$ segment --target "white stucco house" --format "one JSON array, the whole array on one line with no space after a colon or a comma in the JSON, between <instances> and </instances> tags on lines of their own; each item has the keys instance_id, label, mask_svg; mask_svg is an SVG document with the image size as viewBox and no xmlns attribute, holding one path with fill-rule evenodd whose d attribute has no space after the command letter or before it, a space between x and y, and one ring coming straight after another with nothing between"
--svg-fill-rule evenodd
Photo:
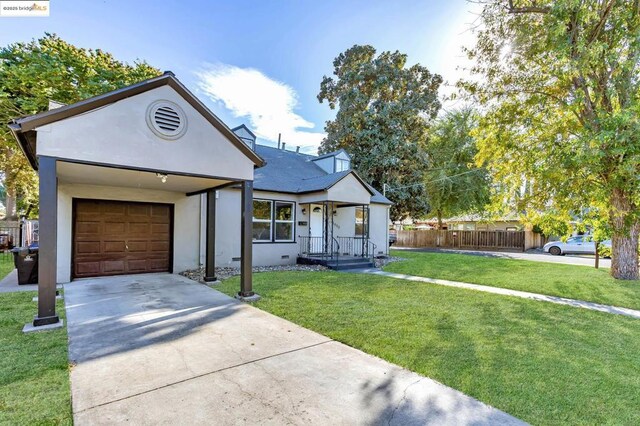
<instances>
[{"instance_id":1,"label":"white stucco house","mask_svg":"<svg viewBox=\"0 0 640 426\"><path fill-rule=\"evenodd\" d=\"M241 268L240 297L253 297L251 266L322 262L333 267L348 267L388 253L388 211L391 203L351 170L349 156L344 150L318 157L278 148L256 145L255 137L245 125L231 130L169 72L161 76L70 105L11 121L10 128L30 163L40 176L39 287L38 314L32 325L43 326L59 322L55 309L56 284L87 277L155 272L176 273L205 265L207 280L215 280L215 266L237 266Z\"/></svg>"},{"instance_id":2,"label":"white stucco house","mask_svg":"<svg viewBox=\"0 0 640 426\"><path fill-rule=\"evenodd\" d=\"M266 163L254 172L253 231L253 264L258 266L292 264L297 262L312 263L322 263L338 269L369 266L372 257L388 254L388 219L391 202L362 180L351 168L351 157L343 150L319 156L287 150L283 143L279 148L256 145L256 138L245 125L233 129ZM235 237L239 224L239 191L232 186L217 192L216 239L216 266L234 266L238 264L240 247Z\"/></svg>"}]
</instances>

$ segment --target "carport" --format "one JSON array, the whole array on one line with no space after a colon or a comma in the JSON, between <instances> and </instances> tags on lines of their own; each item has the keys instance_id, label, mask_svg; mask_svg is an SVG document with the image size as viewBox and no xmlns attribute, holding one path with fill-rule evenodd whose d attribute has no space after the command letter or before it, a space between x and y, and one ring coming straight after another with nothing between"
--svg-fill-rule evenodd
<instances>
[{"instance_id":1,"label":"carport","mask_svg":"<svg viewBox=\"0 0 640 426\"><path fill-rule=\"evenodd\" d=\"M40 246L38 300L38 314L32 324L35 328L61 324L55 309L56 283L65 283L77 278L155 272L177 272L198 267L203 257L207 281L215 280L215 242L216 190L229 186L241 187L241 285L238 297L252 297L252 220L253 170L264 163L256 154L179 82L170 71L161 76L74 104L15 120L9 125L28 160L40 178Z\"/></svg>"}]
</instances>

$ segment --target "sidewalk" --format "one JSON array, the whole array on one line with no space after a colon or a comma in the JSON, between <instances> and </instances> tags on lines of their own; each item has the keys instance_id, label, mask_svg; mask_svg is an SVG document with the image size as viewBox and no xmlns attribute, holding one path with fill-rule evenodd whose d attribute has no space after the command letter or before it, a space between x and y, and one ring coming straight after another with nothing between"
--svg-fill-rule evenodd
<instances>
[{"instance_id":1,"label":"sidewalk","mask_svg":"<svg viewBox=\"0 0 640 426\"><path fill-rule=\"evenodd\" d=\"M589 255L573 255L555 256L539 251L517 252L506 252L450 249L426 248L392 247L393 250L404 251L429 252L442 253L451 253L478 256L496 258L516 259L529 261L551 263L573 265L594 267L594 257ZM610 268L612 260L600 258L600 268Z\"/></svg>"},{"instance_id":2,"label":"sidewalk","mask_svg":"<svg viewBox=\"0 0 640 426\"><path fill-rule=\"evenodd\" d=\"M638 319L640 319L640 311L632 309L601 304L573 299L527 292L483 285L438 279L388 272L377 269L363 269L359 270L349 271L374 275L380 275L393 278L407 280L467 289L485 292L502 295L511 296L546 302L572 306L606 313L627 316Z\"/></svg>"},{"instance_id":3,"label":"sidewalk","mask_svg":"<svg viewBox=\"0 0 640 426\"><path fill-rule=\"evenodd\" d=\"M18 282L17 270L13 269L7 276L0 280L0 293L18 292L25 291L38 291L38 284L24 285L19 285Z\"/></svg>"}]
</instances>

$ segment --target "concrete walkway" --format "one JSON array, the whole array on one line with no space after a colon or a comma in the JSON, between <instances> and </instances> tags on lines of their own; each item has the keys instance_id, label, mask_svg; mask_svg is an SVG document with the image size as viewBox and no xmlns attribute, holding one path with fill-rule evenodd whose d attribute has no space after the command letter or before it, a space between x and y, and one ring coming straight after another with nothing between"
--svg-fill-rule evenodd
<instances>
[{"instance_id":1,"label":"concrete walkway","mask_svg":"<svg viewBox=\"0 0 640 426\"><path fill-rule=\"evenodd\" d=\"M176 275L152 274L80 280L65 285L70 358L72 362L71 379L74 420L76 425L129 423L134 424L355 424L514 425L523 423L517 419L430 379L381 360L236 300L205 286Z\"/></svg>"},{"instance_id":2,"label":"concrete walkway","mask_svg":"<svg viewBox=\"0 0 640 426\"><path fill-rule=\"evenodd\" d=\"M496 258L515 259L549 263L594 267L594 256L588 255L572 255L556 256L540 251L516 252L506 252L448 249L420 248L391 247L395 250L425 252L451 253ZM605 268L610 268L612 260L600 258L600 267Z\"/></svg>"},{"instance_id":3,"label":"concrete walkway","mask_svg":"<svg viewBox=\"0 0 640 426\"><path fill-rule=\"evenodd\" d=\"M469 283L430 278L383 271L379 269L366 269L349 271L374 275L380 275L393 278L441 285L485 292L502 295L511 296L577 307L597 311L627 316L640 319L640 311L632 309L600 304L573 299L546 295L522 291Z\"/></svg>"},{"instance_id":4,"label":"concrete walkway","mask_svg":"<svg viewBox=\"0 0 640 426\"><path fill-rule=\"evenodd\" d=\"M6 293L24 291L37 291L38 287L37 284L18 285L18 280L17 271L18 270L14 269L6 276L0 281L0 293Z\"/></svg>"}]
</instances>

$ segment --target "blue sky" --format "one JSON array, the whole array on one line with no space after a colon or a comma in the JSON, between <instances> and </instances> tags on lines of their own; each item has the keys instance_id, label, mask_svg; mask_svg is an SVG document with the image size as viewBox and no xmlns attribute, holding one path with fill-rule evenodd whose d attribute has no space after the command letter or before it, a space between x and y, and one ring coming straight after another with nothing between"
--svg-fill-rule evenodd
<instances>
[{"instance_id":1,"label":"blue sky","mask_svg":"<svg viewBox=\"0 0 640 426\"><path fill-rule=\"evenodd\" d=\"M468 28L475 17L470 11L472 6L464 0L434 1L326 1L174 1L50 0L51 16L47 18L0 18L0 45L29 40L51 31L75 45L90 48L100 48L111 52L120 60L131 61L140 58L164 70L171 70L224 121L232 127L241 123L249 125L265 143L274 142L280 132L289 146L302 145L304 151L313 152L323 136L324 123L335 115L326 104L320 104L316 98L322 76L332 73L332 61L339 53L355 44L372 44L378 51L397 50L408 54L410 63L418 62L452 82L462 75L455 67L465 63L459 46L472 44L473 37Z\"/></svg>"}]
</instances>

